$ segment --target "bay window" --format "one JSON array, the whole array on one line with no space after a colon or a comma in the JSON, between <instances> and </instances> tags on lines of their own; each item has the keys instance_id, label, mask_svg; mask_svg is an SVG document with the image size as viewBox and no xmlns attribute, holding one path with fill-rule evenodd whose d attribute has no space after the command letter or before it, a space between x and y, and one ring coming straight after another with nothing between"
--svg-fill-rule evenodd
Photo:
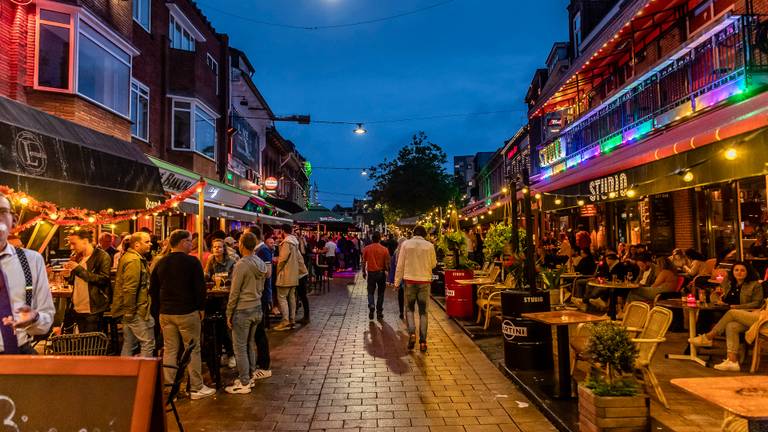
<instances>
[{"instance_id":1,"label":"bay window","mask_svg":"<svg viewBox=\"0 0 768 432\"><path fill-rule=\"evenodd\" d=\"M131 75L131 56L99 33L88 24L81 22L78 52L79 65L78 70L78 93L126 117L129 115L129 90Z\"/></svg>"},{"instance_id":2,"label":"bay window","mask_svg":"<svg viewBox=\"0 0 768 432\"><path fill-rule=\"evenodd\" d=\"M148 133L149 121L148 117L149 105L149 91L147 87L137 81L132 80L131 85L131 119L132 125L131 134L135 137L148 142Z\"/></svg>"},{"instance_id":3,"label":"bay window","mask_svg":"<svg viewBox=\"0 0 768 432\"><path fill-rule=\"evenodd\" d=\"M193 151L212 159L216 160L216 121L217 117L196 100L184 100L174 99L173 103L172 148L176 150Z\"/></svg>"},{"instance_id":4,"label":"bay window","mask_svg":"<svg viewBox=\"0 0 768 432\"><path fill-rule=\"evenodd\" d=\"M71 14L44 9L40 9L38 23L38 45L35 82L36 87L55 90L70 91L72 87L71 72L73 23Z\"/></svg>"}]
</instances>

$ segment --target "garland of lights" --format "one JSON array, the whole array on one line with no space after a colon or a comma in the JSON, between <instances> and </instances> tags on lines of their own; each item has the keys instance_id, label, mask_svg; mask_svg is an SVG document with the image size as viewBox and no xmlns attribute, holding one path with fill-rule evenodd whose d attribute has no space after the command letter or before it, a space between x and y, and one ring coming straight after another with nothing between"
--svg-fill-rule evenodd
<instances>
[{"instance_id":1,"label":"garland of lights","mask_svg":"<svg viewBox=\"0 0 768 432\"><path fill-rule=\"evenodd\" d=\"M107 225L129 220L135 220L142 216L147 217L177 208L179 204L193 195L201 192L206 183L202 178L190 188L170 198L157 206L140 210L136 209L116 211L112 209L97 211L79 208L59 208L53 203L45 201L40 201L29 195L6 186L0 185L0 193L10 199L11 203L21 206L24 211L30 211L38 214L29 220L14 227L12 233L17 234L35 226L38 222L47 221L58 226L74 226Z\"/></svg>"}]
</instances>

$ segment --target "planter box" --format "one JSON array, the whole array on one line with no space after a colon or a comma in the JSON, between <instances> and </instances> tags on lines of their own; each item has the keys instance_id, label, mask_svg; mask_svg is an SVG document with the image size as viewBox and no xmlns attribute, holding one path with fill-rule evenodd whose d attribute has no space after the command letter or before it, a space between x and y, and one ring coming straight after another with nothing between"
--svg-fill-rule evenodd
<instances>
[{"instance_id":1,"label":"planter box","mask_svg":"<svg viewBox=\"0 0 768 432\"><path fill-rule=\"evenodd\" d=\"M650 401L648 395L644 394L633 396L597 396L589 389L580 384L578 388L579 412L579 432L647 432L650 424Z\"/></svg>"}]
</instances>

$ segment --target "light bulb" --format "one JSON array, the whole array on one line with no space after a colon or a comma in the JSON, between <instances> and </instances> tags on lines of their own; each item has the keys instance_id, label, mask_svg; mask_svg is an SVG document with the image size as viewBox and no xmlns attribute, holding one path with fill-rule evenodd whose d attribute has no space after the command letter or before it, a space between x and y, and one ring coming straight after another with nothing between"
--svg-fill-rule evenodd
<instances>
[{"instance_id":1,"label":"light bulb","mask_svg":"<svg viewBox=\"0 0 768 432\"><path fill-rule=\"evenodd\" d=\"M523 189L522 187L522 192L523 194L527 194L529 191L530 190L526 187L524 187Z\"/></svg>"},{"instance_id":2,"label":"light bulb","mask_svg":"<svg viewBox=\"0 0 768 432\"><path fill-rule=\"evenodd\" d=\"M556 205L560 205L562 204L562 200L560 198L556 198L554 202Z\"/></svg>"},{"instance_id":3,"label":"light bulb","mask_svg":"<svg viewBox=\"0 0 768 432\"><path fill-rule=\"evenodd\" d=\"M534 196L536 200L540 200L542 196L540 193L536 193Z\"/></svg>"},{"instance_id":4,"label":"light bulb","mask_svg":"<svg viewBox=\"0 0 768 432\"><path fill-rule=\"evenodd\" d=\"M89 216L87 220L89 223L93 223L95 222L95 218L92 216L90 218Z\"/></svg>"},{"instance_id":5,"label":"light bulb","mask_svg":"<svg viewBox=\"0 0 768 432\"><path fill-rule=\"evenodd\" d=\"M579 199L577 202L577 203L579 206L583 206L585 205L585 201L583 199Z\"/></svg>"},{"instance_id":6,"label":"light bulb","mask_svg":"<svg viewBox=\"0 0 768 432\"><path fill-rule=\"evenodd\" d=\"M25 206L29 204L29 198L25 197L21 197L19 201L22 206Z\"/></svg>"},{"instance_id":7,"label":"light bulb","mask_svg":"<svg viewBox=\"0 0 768 432\"><path fill-rule=\"evenodd\" d=\"M690 182L694 180L694 176L692 172L691 171L687 171L683 176L683 181L688 182Z\"/></svg>"},{"instance_id":8,"label":"light bulb","mask_svg":"<svg viewBox=\"0 0 768 432\"><path fill-rule=\"evenodd\" d=\"M737 150L735 148L731 147L725 151L724 155L727 160L734 160L737 158L738 154Z\"/></svg>"},{"instance_id":9,"label":"light bulb","mask_svg":"<svg viewBox=\"0 0 768 432\"><path fill-rule=\"evenodd\" d=\"M610 192L608 195L610 199L612 199L616 197L616 193L614 192Z\"/></svg>"},{"instance_id":10,"label":"light bulb","mask_svg":"<svg viewBox=\"0 0 768 432\"><path fill-rule=\"evenodd\" d=\"M636 191L633 189L629 189L626 194L628 196L626 197L633 198L635 195L636 197Z\"/></svg>"}]
</instances>

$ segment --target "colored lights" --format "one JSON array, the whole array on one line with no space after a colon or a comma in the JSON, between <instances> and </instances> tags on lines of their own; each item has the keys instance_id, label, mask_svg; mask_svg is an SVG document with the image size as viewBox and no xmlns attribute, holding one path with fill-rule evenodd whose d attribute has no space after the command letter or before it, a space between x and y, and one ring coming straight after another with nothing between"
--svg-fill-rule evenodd
<instances>
[{"instance_id":1,"label":"colored lights","mask_svg":"<svg viewBox=\"0 0 768 432\"><path fill-rule=\"evenodd\" d=\"M608 153L614 148L622 144L622 135L615 135L615 136L605 141L600 145L600 149L601 153Z\"/></svg>"}]
</instances>

